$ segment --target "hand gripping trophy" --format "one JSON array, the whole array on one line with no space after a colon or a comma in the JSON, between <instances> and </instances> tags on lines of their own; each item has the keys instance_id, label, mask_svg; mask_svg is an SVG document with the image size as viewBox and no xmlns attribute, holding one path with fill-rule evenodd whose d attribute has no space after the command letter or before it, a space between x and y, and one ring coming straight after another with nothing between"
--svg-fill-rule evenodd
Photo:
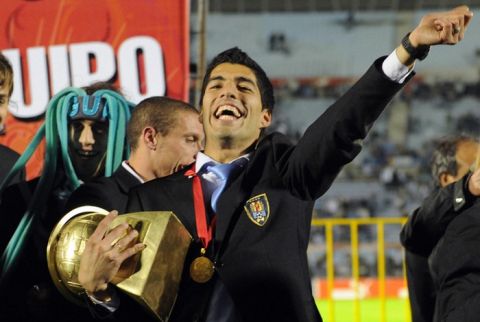
<instances>
[{"instance_id":1,"label":"hand gripping trophy","mask_svg":"<svg viewBox=\"0 0 480 322\"><path fill-rule=\"evenodd\" d=\"M111 228L123 223L127 223L128 227L125 233L134 228L139 232L138 241L143 243L147 246L142 253L137 254L124 262L112 282L121 290L138 302L161 321L167 320L173 307L177 294L185 258L191 242L192 237L172 212L158 212L154 211L125 214L116 218L112 223ZM77 279L81 256L85 248L86 242L99 223L109 212L99 207L89 206L82 206L71 211L62 218L51 233L47 248L48 268L55 284L62 294L70 300L80 305L85 304L81 296L84 291ZM116 240L111 247L116 247Z\"/></svg>"}]
</instances>

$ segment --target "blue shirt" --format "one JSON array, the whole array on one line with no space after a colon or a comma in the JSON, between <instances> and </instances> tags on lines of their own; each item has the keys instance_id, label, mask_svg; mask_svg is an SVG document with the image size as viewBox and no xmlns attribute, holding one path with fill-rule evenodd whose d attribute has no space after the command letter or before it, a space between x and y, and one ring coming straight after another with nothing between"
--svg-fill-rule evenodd
<instances>
[{"instance_id":1,"label":"blue shirt","mask_svg":"<svg viewBox=\"0 0 480 322\"><path fill-rule=\"evenodd\" d=\"M217 277L207 310L206 322L226 322L235 321L238 314L235 309L235 305L224 284L218 277L218 274ZM218 177L214 173L203 168L205 164L209 163L217 165L220 163L212 159L203 153L199 152L196 159L195 171L199 174L201 178L205 205L209 205L214 191L221 183ZM241 158L250 159L248 154L240 157L230 162L231 164ZM211 209L211 207L206 207L206 209Z\"/></svg>"}]
</instances>

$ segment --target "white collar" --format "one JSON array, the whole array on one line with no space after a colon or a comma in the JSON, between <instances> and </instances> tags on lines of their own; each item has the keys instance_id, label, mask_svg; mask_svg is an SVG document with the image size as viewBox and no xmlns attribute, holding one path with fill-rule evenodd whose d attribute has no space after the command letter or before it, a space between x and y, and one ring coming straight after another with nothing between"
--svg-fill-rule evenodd
<instances>
[{"instance_id":1,"label":"white collar","mask_svg":"<svg viewBox=\"0 0 480 322\"><path fill-rule=\"evenodd\" d=\"M129 163L125 160L126 161L123 161L121 165L122 165L125 170L127 171L133 176L141 183L145 183L145 180L138 175L135 170L131 167Z\"/></svg>"}]
</instances>

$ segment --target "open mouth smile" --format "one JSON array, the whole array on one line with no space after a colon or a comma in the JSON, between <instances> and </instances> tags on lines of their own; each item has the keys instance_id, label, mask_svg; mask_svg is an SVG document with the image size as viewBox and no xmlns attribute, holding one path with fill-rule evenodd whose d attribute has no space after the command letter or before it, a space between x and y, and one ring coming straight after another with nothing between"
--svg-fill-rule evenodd
<instances>
[{"instance_id":1,"label":"open mouth smile","mask_svg":"<svg viewBox=\"0 0 480 322\"><path fill-rule=\"evenodd\" d=\"M214 114L215 118L219 119L220 120L235 120L240 118L244 116L245 115L240 109L233 105L222 105L217 108L217 109Z\"/></svg>"}]
</instances>

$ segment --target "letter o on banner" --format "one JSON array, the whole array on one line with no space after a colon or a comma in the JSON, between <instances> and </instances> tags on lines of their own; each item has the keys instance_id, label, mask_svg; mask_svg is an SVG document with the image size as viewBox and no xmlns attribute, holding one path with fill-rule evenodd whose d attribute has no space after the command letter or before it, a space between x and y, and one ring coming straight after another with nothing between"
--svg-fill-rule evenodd
<instances>
[{"instance_id":1,"label":"letter o on banner","mask_svg":"<svg viewBox=\"0 0 480 322\"><path fill-rule=\"evenodd\" d=\"M132 37L124 41L120 46L118 52L118 68L120 83L123 88L127 90L127 94L130 100L137 102L151 96L164 96L166 92L165 76L163 56L161 45L153 37L143 36ZM143 68L145 79L146 89L144 94L142 94L140 83L140 68L138 60L138 52L142 52L144 64Z\"/></svg>"}]
</instances>

